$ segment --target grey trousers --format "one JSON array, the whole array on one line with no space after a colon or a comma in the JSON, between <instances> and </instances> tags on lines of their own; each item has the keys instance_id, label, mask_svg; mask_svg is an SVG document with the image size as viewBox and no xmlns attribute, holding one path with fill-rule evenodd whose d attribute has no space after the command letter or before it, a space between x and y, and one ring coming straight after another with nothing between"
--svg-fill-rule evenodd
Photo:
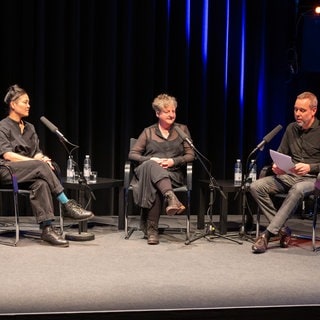
<instances>
[{"instance_id":1,"label":"grey trousers","mask_svg":"<svg viewBox=\"0 0 320 320\"><path fill-rule=\"evenodd\" d=\"M31 191L30 198L30 202L33 213L35 216L38 223L49 220L54 220L54 209L52 195L56 196L62 192L63 192L63 188L57 176L47 164L38 160L31 160L30 161L8 162L4 163L11 168L17 179L18 183L28 183L28 186ZM11 184L11 177L9 171L1 166L0 168L0 180L2 184Z\"/></svg>"},{"instance_id":2,"label":"grey trousers","mask_svg":"<svg viewBox=\"0 0 320 320\"><path fill-rule=\"evenodd\" d=\"M269 223L267 230L273 234L277 234L290 216L290 215L294 213L305 196L313 193L316 177L297 176L289 174L280 175L268 176L257 180L250 185L250 192L257 203L261 211L265 216ZM286 197L278 211L276 209L272 200L272 196L279 193L287 193L287 197Z\"/></svg>"}]
</instances>

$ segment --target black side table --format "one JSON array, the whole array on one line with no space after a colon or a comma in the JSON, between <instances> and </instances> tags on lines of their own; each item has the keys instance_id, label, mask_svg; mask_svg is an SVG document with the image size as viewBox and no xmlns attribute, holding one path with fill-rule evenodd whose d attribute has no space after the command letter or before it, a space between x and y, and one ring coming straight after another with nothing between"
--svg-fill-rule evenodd
<instances>
[{"instance_id":1,"label":"black side table","mask_svg":"<svg viewBox=\"0 0 320 320\"><path fill-rule=\"evenodd\" d=\"M123 180L108 178L98 177L96 183L88 183L88 185L92 191L106 189L115 188L118 195L119 203L119 216L122 211L123 201ZM84 184L79 183L75 182L68 182L64 176L62 179L62 183L65 189L74 190L78 192L78 200L80 205L84 206L86 205L85 200L85 193L89 188ZM82 241L93 240L95 235L87 232L87 221L80 221L79 224L79 232L76 234L67 234L65 238L69 240ZM120 229L120 226L117 227Z\"/></svg>"},{"instance_id":2,"label":"black side table","mask_svg":"<svg viewBox=\"0 0 320 320\"><path fill-rule=\"evenodd\" d=\"M220 200L219 205L220 213L219 228L220 234L227 234L227 226L228 204L230 195L235 193L239 191L240 187L234 185L233 180L217 180L217 183L226 196L226 199L219 194L219 198ZM199 203L200 201L199 209L197 225L198 229L203 229L205 226L205 213L207 209L205 205L207 205L209 201L207 195L209 191L209 180L199 180L199 188L200 192ZM241 199L241 195L239 194L236 200ZM239 207L239 213L241 210ZM219 193L217 190L217 194Z\"/></svg>"}]
</instances>

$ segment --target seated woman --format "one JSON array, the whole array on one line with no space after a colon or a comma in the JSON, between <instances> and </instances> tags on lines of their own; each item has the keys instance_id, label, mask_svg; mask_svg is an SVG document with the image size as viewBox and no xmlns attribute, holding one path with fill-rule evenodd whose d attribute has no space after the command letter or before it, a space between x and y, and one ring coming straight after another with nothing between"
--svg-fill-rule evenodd
<instances>
[{"instance_id":1,"label":"seated woman","mask_svg":"<svg viewBox=\"0 0 320 320\"><path fill-rule=\"evenodd\" d=\"M195 158L194 151L190 145L179 135L175 128L176 125L190 138L190 134L186 125L179 124L175 124L177 103L175 98L166 94L160 94L153 101L152 106L158 119L158 122L144 129L131 149L129 153L129 159L135 161L139 164L135 169L135 174L132 182L134 202L144 210L141 216L141 227L148 239L148 244L159 244L158 225L161 212L163 199L167 201L166 214L171 215L184 213L185 207L177 198L172 188L182 186L185 182L185 172L184 167L188 162L192 162Z\"/></svg>"},{"instance_id":2,"label":"seated woman","mask_svg":"<svg viewBox=\"0 0 320 320\"><path fill-rule=\"evenodd\" d=\"M7 106L8 116L0 121L0 164L7 166L15 173L18 183L30 183L29 189L31 190L30 198L31 208L42 231L41 235L41 239L54 246L69 247L69 242L56 232L52 225L55 218L52 195L54 195L62 205L64 216L79 221L84 221L93 218L94 214L90 211L83 209L75 200L67 198L63 187L55 172L56 168L50 158L42 153L40 148L39 139L35 129L34 125L24 119L29 116L30 104L29 96L25 90L17 85L11 85L4 99ZM10 184L12 180L8 170L0 168L0 179L3 184Z\"/></svg>"}]
</instances>

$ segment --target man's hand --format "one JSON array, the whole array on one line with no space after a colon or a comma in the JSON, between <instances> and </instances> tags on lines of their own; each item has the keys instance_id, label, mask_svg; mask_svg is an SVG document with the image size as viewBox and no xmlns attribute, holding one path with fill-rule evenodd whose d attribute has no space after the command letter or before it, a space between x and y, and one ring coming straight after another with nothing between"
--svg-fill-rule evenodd
<instances>
[{"instance_id":1,"label":"man's hand","mask_svg":"<svg viewBox=\"0 0 320 320\"><path fill-rule=\"evenodd\" d=\"M272 171L275 173L273 174L280 175L287 173L281 169L279 167L278 168L276 164L273 164L272 167Z\"/></svg>"},{"instance_id":2,"label":"man's hand","mask_svg":"<svg viewBox=\"0 0 320 320\"><path fill-rule=\"evenodd\" d=\"M297 163L293 169L291 169L291 172L297 175L298 175L302 176L307 174L309 173L311 169L310 170L310 166L309 164L301 163Z\"/></svg>"}]
</instances>

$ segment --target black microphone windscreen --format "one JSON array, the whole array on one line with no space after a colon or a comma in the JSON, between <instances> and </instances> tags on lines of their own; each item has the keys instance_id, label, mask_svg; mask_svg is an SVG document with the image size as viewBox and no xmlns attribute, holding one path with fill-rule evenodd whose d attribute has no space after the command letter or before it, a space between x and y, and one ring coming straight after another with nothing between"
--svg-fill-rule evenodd
<instances>
[{"instance_id":1,"label":"black microphone windscreen","mask_svg":"<svg viewBox=\"0 0 320 320\"><path fill-rule=\"evenodd\" d=\"M274 137L282 128L282 127L283 126L279 125L276 127L262 139L265 140L266 143L269 143Z\"/></svg>"},{"instance_id":2,"label":"black microphone windscreen","mask_svg":"<svg viewBox=\"0 0 320 320\"><path fill-rule=\"evenodd\" d=\"M46 118L43 115L41 118L40 116L40 121L51 131L54 133L59 130L58 129L58 128Z\"/></svg>"}]
</instances>

